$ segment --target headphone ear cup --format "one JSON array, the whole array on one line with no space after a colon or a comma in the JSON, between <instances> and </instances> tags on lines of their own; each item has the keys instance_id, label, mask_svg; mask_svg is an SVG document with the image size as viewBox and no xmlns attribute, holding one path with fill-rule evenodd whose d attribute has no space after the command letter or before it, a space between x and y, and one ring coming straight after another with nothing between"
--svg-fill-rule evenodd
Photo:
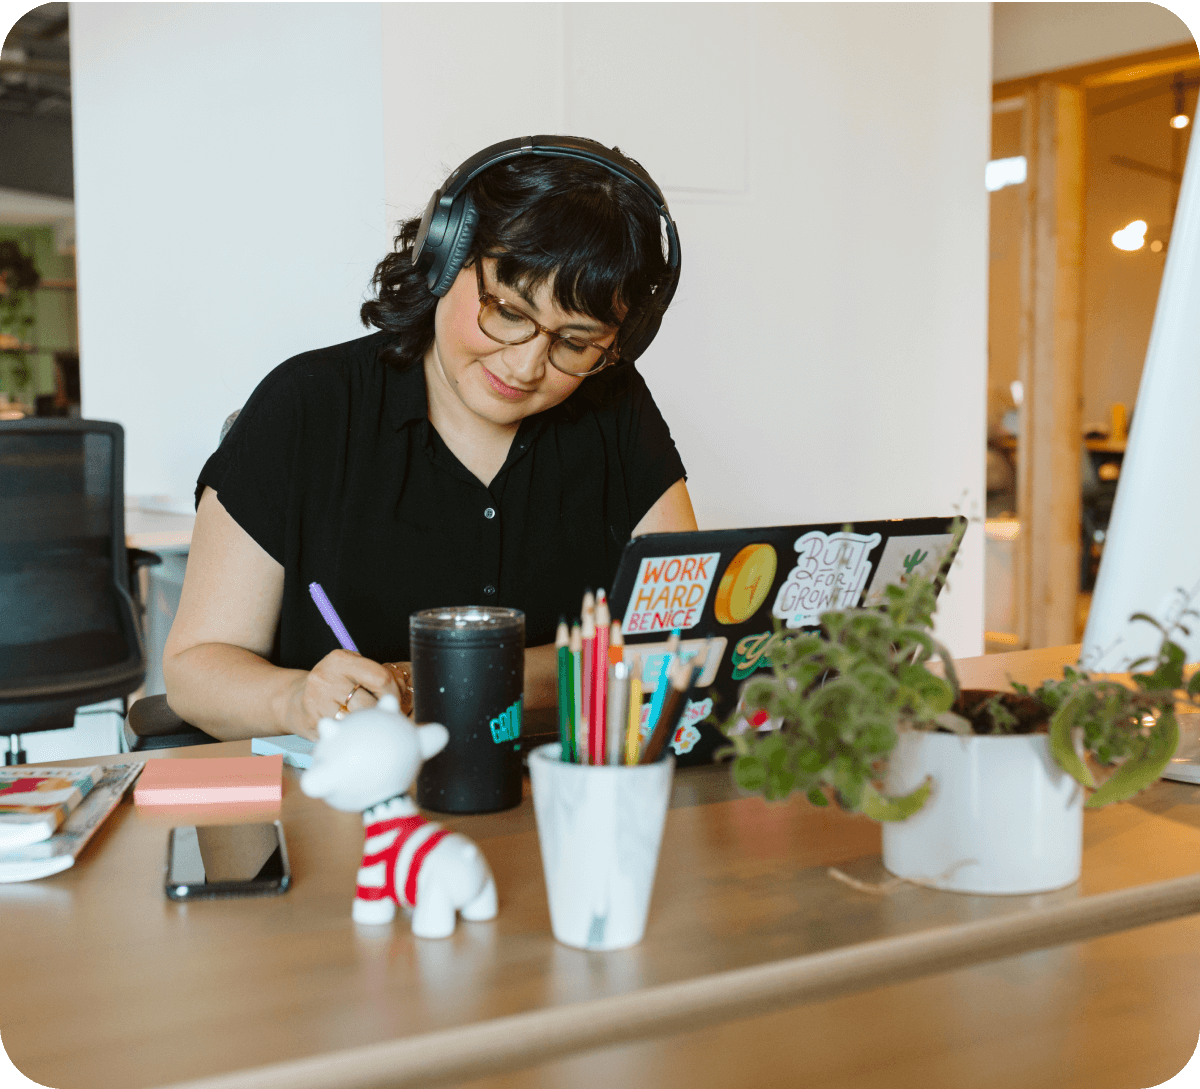
<instances>
[{"instance_id":1,"label":"headphone ear cup","mask_svg":"<svg viewBox=\"0 0 1200 1089\"><path fill-rule=\"evenodd\" d=\"M620 356L622 362L633 363L645 350L654 339L661 324L662 314L656 314L645 318L632 333L627 343L622 346Z\"/></svg>"},{"instance_id":2,"label":"headphone ear cup","mask_svg":"<svg viewBox=\"0 0 1200 1089\"><path fill-rule=\"evenodd\" d=\"M470 249L478 221L478 212L469 193L464 193L454 204L450 213L450 220L443 243L437 247L433 263L429 270L427 281L434 296L442 297L447 294L462 268Z\"/></svg>"}]
</instances>

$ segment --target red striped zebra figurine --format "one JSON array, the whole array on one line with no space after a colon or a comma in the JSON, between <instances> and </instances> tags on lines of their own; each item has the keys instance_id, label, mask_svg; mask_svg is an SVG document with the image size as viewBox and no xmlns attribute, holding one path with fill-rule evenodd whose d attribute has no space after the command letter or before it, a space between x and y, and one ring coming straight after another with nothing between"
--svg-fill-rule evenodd
<instances>
[{"instance_id":1,"label":"red striped zebra figurine","mask_svg":"<svg viewBox=\"0 0 1200 1089\"><path fill-rule=\"evenodd\" d=\"M323 719L318 723L319 741L313 751L313 763L299 781L303 792L343 811L363 811L366 840L351 916L357 924L388 924L393 920L397 904L411 910L413 935L425 938L448 937L455 931L456 912L469 921L491 920L498 913L495 884L485 859L472 841L422 817L408 794L422 763L440 751L448 741L447 729L438 723L417 727L400 712L397 700L386 694L375 707L352 713L342 720Z\"/></svg>"}]
</instances>

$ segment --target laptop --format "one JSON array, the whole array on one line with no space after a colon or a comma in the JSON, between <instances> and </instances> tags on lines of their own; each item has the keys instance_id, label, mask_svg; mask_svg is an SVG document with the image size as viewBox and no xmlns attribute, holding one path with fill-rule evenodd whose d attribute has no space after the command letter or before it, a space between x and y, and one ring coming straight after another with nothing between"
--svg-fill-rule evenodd
<instances>
[{"instance_id":1,"label":"laptop","mask_svg":"<svg viewBox=\"0 0 1200 1089\"><path fill-rule=\"evenodd\" d=\"M642 665L643 695L647 698L662 681L668 637L677 628L681 636L680 656L702 655L710 637L714 648L688 696L682 721L669 742L679 767L711 763L714 751L729 742L709 718L724 722L739 703L740 689L756 671L769 667L770 648L790 634L818 628L820 614L831 609L881 606L886 585L918 576L931 578L939 594L967 523L960 517L945 517L785 526L655 534L634 538L624 548L609 597L612 617L621 621L627 656L636 651Z\"/></svg>"}]
</instances>

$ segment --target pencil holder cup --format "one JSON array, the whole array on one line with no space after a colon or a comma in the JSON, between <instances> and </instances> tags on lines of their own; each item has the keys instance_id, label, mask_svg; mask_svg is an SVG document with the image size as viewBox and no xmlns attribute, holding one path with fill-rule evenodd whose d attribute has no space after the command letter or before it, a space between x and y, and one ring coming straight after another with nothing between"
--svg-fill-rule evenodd
<instances>
[{"instance_id":1,"label":"pencil holder cup","mask_svg":"<svg viewBox=\"0 0 1200 1089\"><path fill-rule=\"evenodd\" d=\"M674 769L673 756L644 766L584 765L561 761L561 745L554 743L532 750L529 763L536 818L554 938L566 945L589 950L616 950L637 944L644 933Z\"/></svg>"}]
</instances>

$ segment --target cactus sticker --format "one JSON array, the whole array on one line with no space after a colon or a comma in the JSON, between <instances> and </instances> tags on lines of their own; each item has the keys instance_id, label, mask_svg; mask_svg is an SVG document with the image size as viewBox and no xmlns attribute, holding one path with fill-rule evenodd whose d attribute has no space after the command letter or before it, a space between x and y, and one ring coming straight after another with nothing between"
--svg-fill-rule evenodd
<instances>
[{"instance_id":1,"label":"cactus sticker","mask_svg":"<svg viewBox=\"0 0 1200 1089\"><path fill-rule=\"evenodd\" d=\"M883 588L892 582L905 584L914 576L929 578L935 577L955 539L952 533L947 534L895 537L889 538L877 565L876 570L863 602L865 607L875 607L884 604Z\"/></svg>"},{"instance_id":2,"label":"cactus sticker","mask_svg":"<svg viewBox=\"0 0 1200 1089\"><path fill-rule=\"evenodd\" d=\"M521 730L523 696L519 698L512 705L491 720L490 725L491 734L494 742L499 744L519 738Z\"/></svg>"}]
</instances>

